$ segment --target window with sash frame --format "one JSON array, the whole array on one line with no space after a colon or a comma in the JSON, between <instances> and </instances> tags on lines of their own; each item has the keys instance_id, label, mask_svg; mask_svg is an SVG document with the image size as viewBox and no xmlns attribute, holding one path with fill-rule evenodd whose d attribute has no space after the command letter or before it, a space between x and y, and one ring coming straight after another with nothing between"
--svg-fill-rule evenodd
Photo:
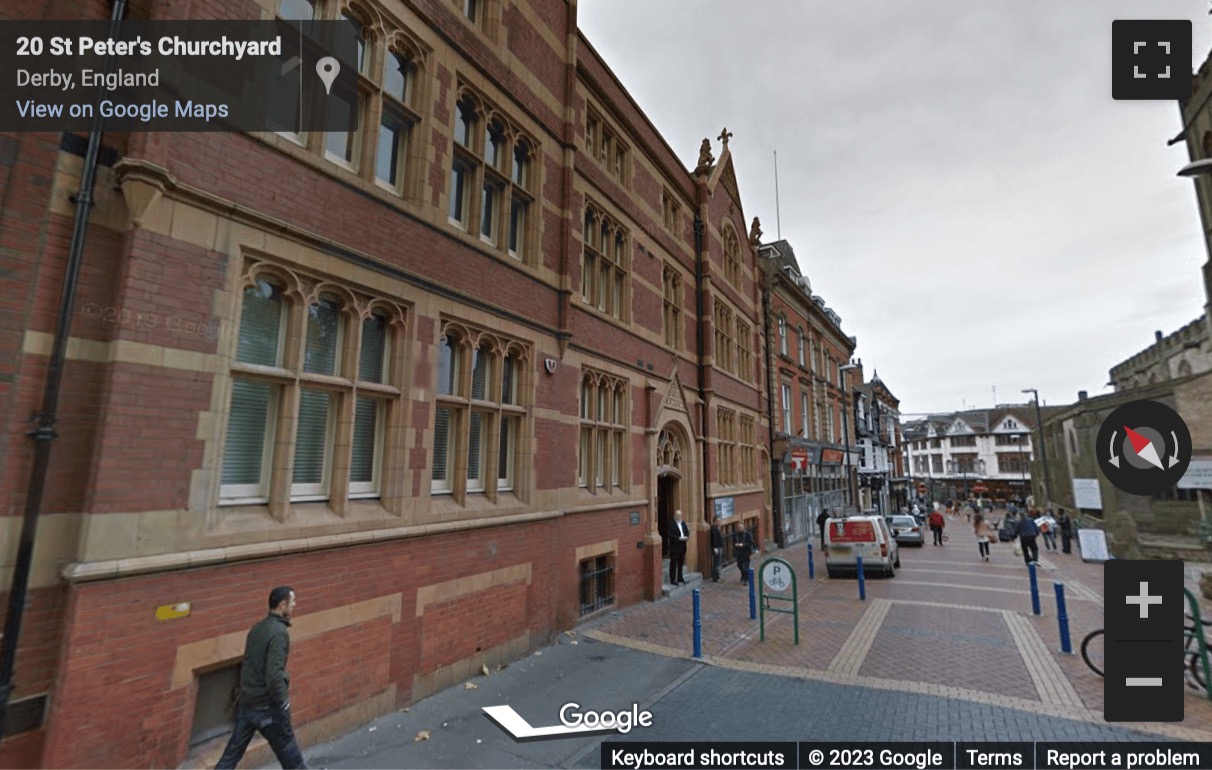
<instances>
[{"instance_id":1,"label":"window with sash frame","mask_svg":"<svg viewBox=\"0 0 1212 770\"><path fill-rule=\"evenodd\" d=\"M583 263L582 284L583 302L608 315L625 322L630 320L629 261L627 254L628 234L619 224L591 203L585 207L583 226Z\"/></svg>"},{"instance_id":2,"label":"window with sash frame","mask_svg":"<svg viewBox=\"0 0 1212 770\"><path fill-rule=\"evenodd\" d=\"M517 492L520 465L523 461L521 440L528 415L527 348L521 343L456 322L447 321L438 340L437 380L435 390L433 452L431 466L431 495L450 495L462 505L470 495L482 495L494 502L502 492Z\"/></svg>"},{"instance_id":3,"label":"window with sash frame","mask_svg":"<svg viewBox=\"0 0 1212 770\"><path fill-rule=\"evenodd\" d=\"M586 370L581 382L580 405L580 431L578 449L578 485L592 492L608 492L627 489L629 483L627 438L630 419L627 380L591 370Z\"/></svg>"},{"instance_id":4,"label":"window with sash frame","mask_svg":"<svg viewBox=\"0 0 1212 770\"><path fill-rule=\"evenodd\" d=\"M230 369L231 384L220 483L220 504L283 505L294 502L329 501L331 506L343 509L343 500L380 497L385 473L385 439L388 422L398 411L403 394L393 374L403 337L404 309L384 300L259 264L249 269L240 299L237 341ZM306 294L286 287L306 287Z\"/></svg>"}]
</instances>

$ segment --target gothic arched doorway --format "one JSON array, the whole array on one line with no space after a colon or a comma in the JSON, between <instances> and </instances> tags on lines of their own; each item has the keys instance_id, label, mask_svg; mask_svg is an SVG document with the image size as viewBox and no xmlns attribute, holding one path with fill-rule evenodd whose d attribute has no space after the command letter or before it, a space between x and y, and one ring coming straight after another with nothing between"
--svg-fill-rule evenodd
<instances>
[{"instance_id":1,"label":"gothic arched doorway","mask_svg":"<svg viewBox=\"0 0 1212 770\"><path fill-rule=\"evenodd\" d=\"M657 531L661 538L661 560L667 559L669 555L669 540L671 525L675 511L684 507L681 498L681 482L684 477L683 465L684 461L683 445L679 433L668 428L661 431L658 437L656 462L657 482L657 497L656 501L657 521Z\"/></svg>"}]
</instances>

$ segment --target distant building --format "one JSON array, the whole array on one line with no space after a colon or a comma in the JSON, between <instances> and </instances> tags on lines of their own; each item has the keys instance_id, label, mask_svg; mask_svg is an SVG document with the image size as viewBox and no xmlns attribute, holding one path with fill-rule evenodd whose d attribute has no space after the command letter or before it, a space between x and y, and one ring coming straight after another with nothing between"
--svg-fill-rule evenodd
<instances>
[{"instance_id":1,"label":"distant building","mask_svg":"<svg viewBox=\"0 0 1212 770\"><path fill-rule=\"evenodd\" d=\"M759 258L766 275L772 411L772 471L780 491L784 530L789 541L807 536L813 531L815 518L822 509L852 507L856 498L854 475L860 463L852 422L846 414L847 404L852 404L847 389L862 381L861 374L843 368L853 356L858 341L842 332L841 319L819 295L813 294L809 280L801 272L792 247L786 240L759 246Z\"/></svg>"},{"instance_id":2,"label":"distant building","mask_svg":"<svg viewBox=\"0 0 1212 770\"><path fill-rule=\"evenodd\" d=\"M1109 369L1113 393L1091 398L1081 391L1077 401L1046 418L1044 429L1047 442L1048 469L1057 506L1085 515L1089 523L1119 512L1130 516L1144 554L1204 559L1204 546L1194 535L1209 511L1208 492L1195 477L1207 478L1206 473L1212 466L1212 258L1202 267L1206 299L1203 314L1169 336L1155 330L1153 344ZM1190 429L1193 447L1191 469L1176 486L1153 496L1125 495L1105 480L1097 465L1094 442L1104 418L1120 404L1141 399L1156 400L1177 411ZM1212 158L1212 56L1194 73L1192 98L1180 103L1187 147L1191 161ZM1212 232L1212 176L1202 175L1193 178L1206 249ZM1081 508L1074 494L1074 481L1097 482L1099 500L1087 495ZM1112 550L1121 556L1126 554L1122 538L1112 538Z\"/></svg>"},{"instance_id":3,"label":"distant building","mask_svg":"<svg viewBox=\"0 0 1212 770\"><path fill-rule=\"evenodd\" d=\"M1001 405L993 409L936 414L905 423L903 430L909 461L910 481L916 490L925 483L927 500L964 500L970 497L991 498L995 503L1026 499L1031 494L1029 462L1033 456L1032 432L1036 427L1033 404Z\"/></svg>"},{"instance_id":4,"label":"distant building","mask_svg":"<svg viewBox=\"0 0 1212 770\"><path fill-rule=\"evenodd\" d=\"M854 399L854 418L857 441L861 454L858 472L860 509L886 513L901 509L907 501L904 496L905 485L904 458L901 448L902 440L900 425L899 402L874 370L872 380L858 387Z\"/></svg>"}]
</instances>

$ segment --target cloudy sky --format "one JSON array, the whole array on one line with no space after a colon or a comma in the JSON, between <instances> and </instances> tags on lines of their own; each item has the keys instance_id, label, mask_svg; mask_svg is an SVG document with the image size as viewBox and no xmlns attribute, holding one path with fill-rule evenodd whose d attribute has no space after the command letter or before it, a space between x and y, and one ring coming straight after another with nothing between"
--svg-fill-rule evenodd
<instances>
[{"instance_id":1,"label":"cloudy sky","mask_svg":"<svg viewBox=\"0 0 1212 770\"><path fill-rule=\"evenodd\" d=\"M777 237L774 159L777 150L781 235L792 244L813 287L841 315L869 375L874 366L909 414L993 405L1024 400L1022 388L1037 387L1045 404L1069 403L1080 389L1105 394L1109 368L1152 343L1155 329L1170 333L1204 312L1200 267L1205 260L1192 182L1174 175L1188 160L1185 144L1165 145L1182 128L1176 102L1115 102L1111 97L1111 22L1116 19L1190 19L1194 22L1193 70L1207 57L1212 41L1208 0L698 0L579 0L580 27L687 166L693 166L701 140L728 127L747 220L759 215L768 241Z\"/></svg>"}]
</instances>

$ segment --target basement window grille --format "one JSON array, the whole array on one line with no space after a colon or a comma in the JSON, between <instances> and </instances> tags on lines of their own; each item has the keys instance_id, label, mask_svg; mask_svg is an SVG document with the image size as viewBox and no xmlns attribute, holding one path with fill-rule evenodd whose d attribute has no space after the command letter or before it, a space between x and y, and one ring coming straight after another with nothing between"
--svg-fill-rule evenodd
<instances>
[{"instance_id":1,"label":"basement window grille","mask_svg":"<svg viewBox=\"0 0 1212 770\"><path fill-rule=\"evenodd\" d=\"M11 702L8 706L5 720L3 738L38 729L43 727L48 697L44 694Z\"/></svg>"},{"instance_id":2,"label":"basement window grille","mask_svg":"<svg viewBox=\"0 0 1212 770\"><path fill-rule=\"evenodd\" d=\"M615 601L614 592L614 571L613 558L610 554L580 561L580 615L584 616L613 605Z\"/></svg>"}]
</instances>

